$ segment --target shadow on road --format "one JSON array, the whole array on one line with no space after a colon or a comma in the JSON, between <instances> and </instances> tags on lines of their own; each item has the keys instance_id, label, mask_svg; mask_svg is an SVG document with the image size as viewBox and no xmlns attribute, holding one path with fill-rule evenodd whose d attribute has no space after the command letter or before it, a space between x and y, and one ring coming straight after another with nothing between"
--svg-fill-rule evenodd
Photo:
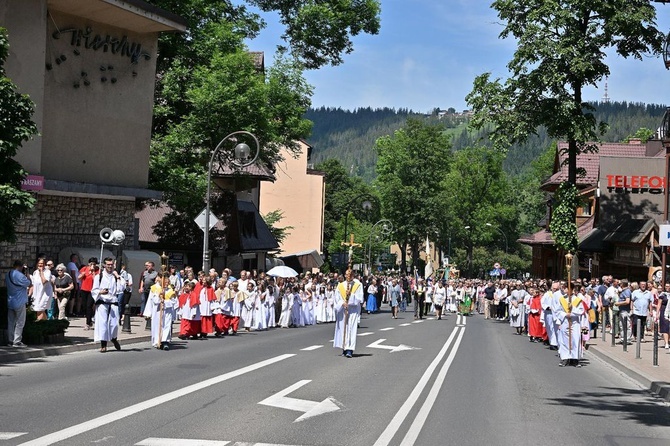
<instances>
[{"instance_id":1,"label":"shadow on road","mask_svg":"<svg viewBox=\"0 0 670 446\"><path fill-rule=\"evenodd\" d=\"M611 417L622 417L649 426L670 426L670 417L667 410L661 407L657 398L647 394L644 390L608 388L601 387L599 391L580 391L568 394L561 398L550 398L546 400L549 404L565 407L571 407L575 409L575 413L579 415ZM631 404L629 396L639 397L642 393L644 397L641 403ZM578 409L593 411L600 415L595 415L591 412L582 412Z\"/></svg>"}]
</instances>

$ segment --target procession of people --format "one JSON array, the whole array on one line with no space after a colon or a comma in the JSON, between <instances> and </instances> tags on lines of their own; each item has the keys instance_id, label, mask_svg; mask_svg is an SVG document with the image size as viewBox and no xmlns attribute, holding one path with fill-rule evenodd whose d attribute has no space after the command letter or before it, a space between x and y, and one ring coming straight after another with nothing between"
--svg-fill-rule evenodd
<instances>
[{"instance_id":1,"label":"procession of people","mask_svg":"<svg viewBox=\"0 0 670 446\"><path fill-rule=\"evenodd\" d=\"M527 336L530 342L544 344L559 355L558 365L580 367L591 333L597 328L607 330L622 343L630 343L638 337L644 343L645 333L657 324L666 349L670 352L670 283L662 290L653 282L632 282L607 276L574 282L542 280L488 280L457 278L423 277L393 273L362 276L348 268L345 274L316 272L277 277L257 271L240 271L238 280L231 270L199 272L187 267L179 271L173 266L162 265L162 272L156 271L153 262L147 262L138 289L142 296L142 315L150 322L152 347L169 351L172 340L174 323L180 324L174 334L183 341L236 335L240 331L264 331L275 328L292 328L334 322L333 347L341 350L344 357L353 358L361 313L378 314L383 304L388 304L394 319L412 305L415 320L430 316L439 321L448 313L483 315L484 319L508 322L517 335ZM127 301L132 279L123 267L118 272L113 258L104 258L101 269L94 257L79 272L77 286L86 302L74 306L86 308L87 323L94 331L94 341L100 343L100 351L105 353L109 342L119 351L118 333L123 301ZM18 260L12 273L10 285L17 284L15 309L21 307L21 290L30 295L32 308L41 318L64 317L68 299L76 299L73 280L62 263L54 268L52 262L40 257L33 274ZM11 325L14 334L11 340L14 346L23 347L20 333L25 316L19 314ZM83 286L84 280L90 280L90 291Z\"/></svg>"}]
</instances>

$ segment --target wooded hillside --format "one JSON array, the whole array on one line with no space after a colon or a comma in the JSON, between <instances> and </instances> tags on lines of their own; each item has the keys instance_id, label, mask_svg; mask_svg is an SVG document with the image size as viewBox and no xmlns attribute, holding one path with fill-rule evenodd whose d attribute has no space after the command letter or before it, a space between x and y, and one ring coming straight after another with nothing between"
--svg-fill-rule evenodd
<instances>
[{"instance_id":1,"label":"wooded hillside","mask_svg":"<svg viewBox=\"0 0 670 446\"><path fill-rule=\"evenodd\" d=\"M330 158L339 159L351 175L359 176L369 183L375 176L376 155L373 144L379 137L392 134L405 124L408 117L438 120L437 111L428 116L405 109L385 108L381 109L361 108L353 111L324 107L316 109L309 109L306 117L314 123L312 134L308 141L313 147L312 163L316 164ZM618 143L641 128L656 129L660 124L666 105L622 102L592 103L596 110L596 117L608 123L609 129L605 137L605 141ZM551 144L544 130L539 128L537 136L533 136L524 145L516 145L509 149L504 165L505 172L514 175L519 174ZM460 114L447 114L440 119L453 136L454 150L485 143L482 132L470 133L466 127L467 117Z\"/></svg>"}]
</instances>

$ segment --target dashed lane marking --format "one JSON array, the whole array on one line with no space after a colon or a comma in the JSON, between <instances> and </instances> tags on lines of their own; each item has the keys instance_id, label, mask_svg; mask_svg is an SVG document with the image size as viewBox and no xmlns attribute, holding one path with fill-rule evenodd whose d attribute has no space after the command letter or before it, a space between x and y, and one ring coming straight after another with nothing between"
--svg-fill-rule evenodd
<instances>
[{"instance_id":1,"label":"dashed lane marking","mask_svg":"<svg viewBox=\"0 0 670 446\"><path fill-rule=\"evenodd\" d=\"M0 440L8 440L22 436L28 434L25 432L0 432Z\"/></svg>"},{"instance_id":2,"label":"dashed lane marking","mask_svg":"<svg viewBox=\"0 0 670 446\"><path fill-rule=\"evenodd\" d=\"M323 345L314 345L301 349L301 351L310 351L318 349L323 347Z\"/></svg>"},{"instance_id":3,"label":"dashed lane marking","mask_svg":"<svg viewBox=\"0 0 670 446\"><path fill-rule=\"evenodd\" d=\"M388 328L383 328L378 331L387 331L392 330L395 328L393 327L386 327Z\"/></svg>"},{"instance_id":4,"label":"dashed lane marking","mask_svg":"<svg viewBox=\"0 0 670 446\"><path fill-rule=\"evenodd\" d=\"M408 323L404 323L399 325L402 327L410 326L412 324Z\"/></svg>"},{"instance_id":5,"label":"dashed lane marking","mask_svg":"<svg viewBox=\"0 0 670 446\"><path fill-rule=\"evenodd\" d=\"M358 333L357 336L368 336L374 334L374 332L367 332L363 333Z\"/></svg>"}]
</instances>

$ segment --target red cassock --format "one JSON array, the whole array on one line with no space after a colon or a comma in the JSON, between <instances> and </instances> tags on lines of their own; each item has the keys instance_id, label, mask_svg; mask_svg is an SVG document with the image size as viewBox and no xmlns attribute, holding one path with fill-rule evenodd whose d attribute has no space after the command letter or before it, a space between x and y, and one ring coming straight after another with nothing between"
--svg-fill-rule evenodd
<instances>
[{"instance_id":1,"label":"red cassock","mask_svg":"<svg viewBox=\"0 0 670 446\"><path fill-rule=\"evenodd\" d=\"M536 338L540 338L546 341L548 338L545 327L541 323L541 295L536 295L531 298L530 306L529 321L529 336Z\"/></svg>"},{"instance_id":2,"label":"red cassock","mask_svg":"<svg viewBox=\"0 0 670 446\"><path fill-rule=\"evenodd\" d=\"M200 332L204 334L208 334L214 332L213 315L206 316L201 314L201 323ZM207 301L212 302L216 300L215 290L211 287L205 288L206 297ZM203 288L202 285L199 289L198 295L200 296Z\"/></svg>"}]
</instances>

